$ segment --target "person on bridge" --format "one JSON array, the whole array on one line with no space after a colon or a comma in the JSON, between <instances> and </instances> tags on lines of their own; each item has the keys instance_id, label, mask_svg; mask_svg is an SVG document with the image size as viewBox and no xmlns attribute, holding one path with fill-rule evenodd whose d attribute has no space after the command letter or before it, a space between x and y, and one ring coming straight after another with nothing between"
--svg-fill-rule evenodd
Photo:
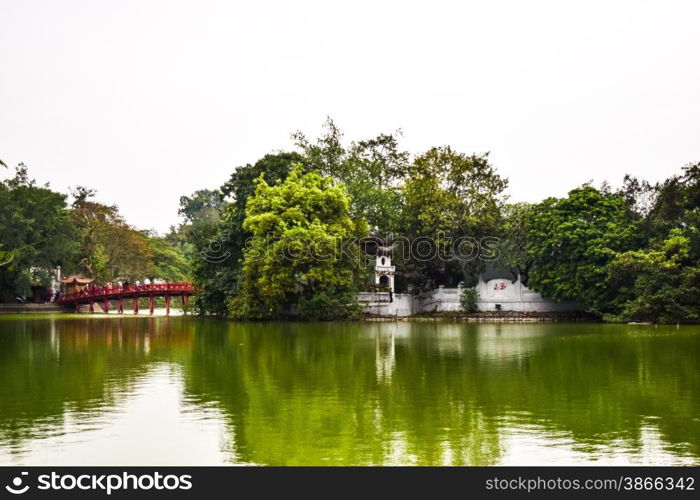
<instances>
[{"instance_id":1,"label":"person on bridge","mask_svg":"<svg viewBox=\"0 0 700 500\"><path fill-rule=\"evenodd\" d=\"M146 285L150 285L151 283L151 282L149 278L145 278L143 284Z\"/></svg>"}]
</instances>

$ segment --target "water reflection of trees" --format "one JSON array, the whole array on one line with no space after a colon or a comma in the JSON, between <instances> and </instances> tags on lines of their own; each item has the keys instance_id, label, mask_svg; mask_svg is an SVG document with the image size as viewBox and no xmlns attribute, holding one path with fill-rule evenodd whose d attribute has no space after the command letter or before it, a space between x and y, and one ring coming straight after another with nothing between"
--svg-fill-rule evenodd
<instances>
[{"instance_id":1,"label":"water reflection of trees","mask_svg":"<svg viewBox=\"0 0 700 500\"><path fill-rule=\"evenodd\" d=\"M143 330L123 325L121 320L70 319L60 320L31 319L23 321L3 321L0 326L0 440L11 447L33 437L44 437L62 426L67 412L77 413L83 417L95 416L113 407L119 395L130 389L147 367L145 351L146 336Z\"/></svg>"},{"instance_id":2,"label":"water reflection of trees","mask_svg":"<svg viewBox=\"0 0 700 500\"><path fill-rule=\"evenodd\" d=\"M218 403L229 415L236 455L242 460L261 463L383 463L394 460L427 463L495 464L501 458L498 427L533 423L569 436L582 445L607 445L617 439L634 449L642 448L642 431L652 417L664 440L676 452L698 456L697 393L700 383L697 336L680 334L633 335L627 326L595 326L603 332L586 335L582 325L463 325L407 323L367 325L347 324L323 325L266 325L232 324L196 335L191 363L187 365L187 389L203 401Z\"/></svg>"},{"instance_id":3,"label":"water reflection of trees","mask_svg":"<svg viewBox=\"0 0 700 500\"><path fill-rule=\"evenodd\" d=\"M204 321L187 318L34 320L0 323L0 440L13 444L47 432L61 423L67 409L85 415L110 410L154 363L167 362L182 367L187 402L218 407L225 416L232 460L265 464L347 464L412 463L498 464L506 445L499 440L505 427L530 424L568 435L583 446L606 444L619 439L634 450L643 447L643 429L652 417L665 444L678 453L700 457L698 437L699 337L686 329L631 330L629 326L539 325L475 325L435 323L395 323L263 324Z\"/></svg>"},{"instance_id":4,"label":"water reflection of trees","mask_svg":"<svg viewBox=\"0 0 700 500\"><path fill-rule=\"evenodd\" d=\"M446 459L453 463L492 463L498 460L499 450L496 428L487 422L475 411L465 411L465 403L459 392L444 384L435 388L407 380L411 387L396 383L395 375L384 379L377 374L377 338L355 324L296 325L292 324L231 324L226 330L214 329L206 323L195 337L191 361L186 368L187 391L202 402L217 402L231 418L230 422L237 458L247 462L274 464L363 464L410 460L416 463L438 463Z\"/></svg>"}]
</instances>

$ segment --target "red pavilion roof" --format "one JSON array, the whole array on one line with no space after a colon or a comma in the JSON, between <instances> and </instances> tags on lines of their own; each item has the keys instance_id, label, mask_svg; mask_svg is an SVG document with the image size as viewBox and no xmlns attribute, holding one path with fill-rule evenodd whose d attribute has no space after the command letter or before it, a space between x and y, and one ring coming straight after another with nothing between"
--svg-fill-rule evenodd
<instances>
[{"instance_id":1,"label":"red pavilion roof","mask_svg":"<svg viewBox=\"0 0 700 500\"><path fill-rule=\"evenodd\" d=\"M70 275L72 276L69 276L64 279L60 280L61 283L68 284L76 283L77 284L87 284L92 282L95 280L92 278L87 278L81 277L74 275Z\"/></svg>"}]
</instances>

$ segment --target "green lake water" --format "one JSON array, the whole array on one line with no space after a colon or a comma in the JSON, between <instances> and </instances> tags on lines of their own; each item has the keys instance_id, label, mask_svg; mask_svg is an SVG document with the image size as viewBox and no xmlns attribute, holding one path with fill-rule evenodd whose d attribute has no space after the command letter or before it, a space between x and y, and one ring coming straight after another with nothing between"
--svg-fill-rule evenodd
<instances>
[{"instance_id":1,"label":"green lake water","mask_svg":"<svg viewBox=\"0 0 700 500\"><path fill-rule=\"evenodd\" d=\"M700 464L700 327L578 324L473 324L442 322L240 323L183 317L0 316L0 465L213 465L217 464L332 465L412 464L431 465Z\"/></svg>"}]
</instances>

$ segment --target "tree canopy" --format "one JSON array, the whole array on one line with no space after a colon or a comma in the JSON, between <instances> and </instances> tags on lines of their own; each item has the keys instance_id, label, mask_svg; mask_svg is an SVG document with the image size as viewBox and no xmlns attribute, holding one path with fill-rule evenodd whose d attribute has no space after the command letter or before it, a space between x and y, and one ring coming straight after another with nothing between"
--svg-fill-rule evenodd
<instances>
[{"instance_id":1,"label":"tree canopy","mask_svg":"<svg viewBox=\"0 0 700 500\"><path fill-rule=\"evenodd\" d=\"M598 188L588 184L573 188L565 197L550 197L538 203L507 203L508 180L499 174L488 153L464 153L447 146L433 147L413 157L400 144L401 132L383 133L365 139L346 141L339 127L329 117L315 140L298 131L291 136L296 150L266 154L254 162L238 166L221 187L201 188L179 199L181 223L164 236L130 226L116 206L100 202L94 189L80 186L74 189L70 206L65 195L33 181L21 163L10 178L0 182L0 302L29 294L32 287L49 285L51 270L60 265L66 273L80 273L102 282L153 277L179 281L193 279L198 288L193 304L198 313L249 319L269 319L295 312L302 317L327 319L352 316L356 310L356 290L372 290L373 254L363 242L355 240L332 259L319 258L342 242L371 234L375 244L394 248L396 292L408 292L410 284L423 288L473 282L489 261L549 300L574 302L610 321L700 322L700 163L687 164L681 173L654 184L627 174L618 190L605 183Z\"/></svg>"},{"instance_id":2,"label":"tree canopy","mask_svg":"<svg viewBox=\"0 0 700 500\"><path fill-rule=\"evenodd\" d=\"M507 181L498 174L489 161L488 154L472 155L456 152L450 146L432 148L414 160L402 187L401 234L416 242L420 238L424 238L425 246L434 244L434 250L428 258L416 259L413 254L410 260L398 261L410 274L408 279L419 286L426 283L456 285L458 281L473 278L473 274L479 270L479 259L456 259L455 243L463 240L467 246L477 244L481 238L497 234ZM415 251L422 255L429 255L426 249L422 251L416 244ZM465 256L479 249L471 249L467 252L459 250Z\"/></svg>"},{"instance_id":3,"label":"tree canopy","mask_svg":"<svg viewBox=\"0 0 700 500\"><path fill-rule=\"evenodd\" d=\"M48 185L39 186L29 176L27 167L21 163L16 169L14 176L0 183L0 301L11 301L16 296L29 296L32 286L49 286L51 271L59 265L68 267L75 250L75 229L72 225L66 205L66 196L51 190Z\"/></svg>"},{"instance_id":4,"label":"tree canopy","mask_svg":"<svg viewBox=\"0 0 700 500\"><path fill-rule=\"evenodd\" d=\"M240 287L230 304L230 314L236 318L262 319L281 316L287 308L297 306L302 316L311 317L327 315L337 317L347 310L348 304L355 301L353 282L352 260L338 253L342 241L353 236L362 236L366 228L352 220L349 215L350 200L344 186L314 171L304 173L302 164L296 164L283 182L270 186L262 176L257 180L255 194L248 201L243 227L252 234L249 246L245 249ZM323 303L325 310L310 305Z\"/></svg>"},{"instance_id":5,"label":"tree canopy","mask_svg":"<svg viewBox=\"0 0 700 500\"><path fill-rule=\"evenodd\" d=\"M615 257L615 252L638 247L640 243L636 225L626 216L624 199L620 195L603 193L591 186L585 186L569 191L568 198L550 198L534 206L528 222L528 249L534 260L529 276L529 285L547 297L563 301L579 301L590 308L601 311L613 297L606 285L606 266Z\"/></svg>"}]
</instances>

